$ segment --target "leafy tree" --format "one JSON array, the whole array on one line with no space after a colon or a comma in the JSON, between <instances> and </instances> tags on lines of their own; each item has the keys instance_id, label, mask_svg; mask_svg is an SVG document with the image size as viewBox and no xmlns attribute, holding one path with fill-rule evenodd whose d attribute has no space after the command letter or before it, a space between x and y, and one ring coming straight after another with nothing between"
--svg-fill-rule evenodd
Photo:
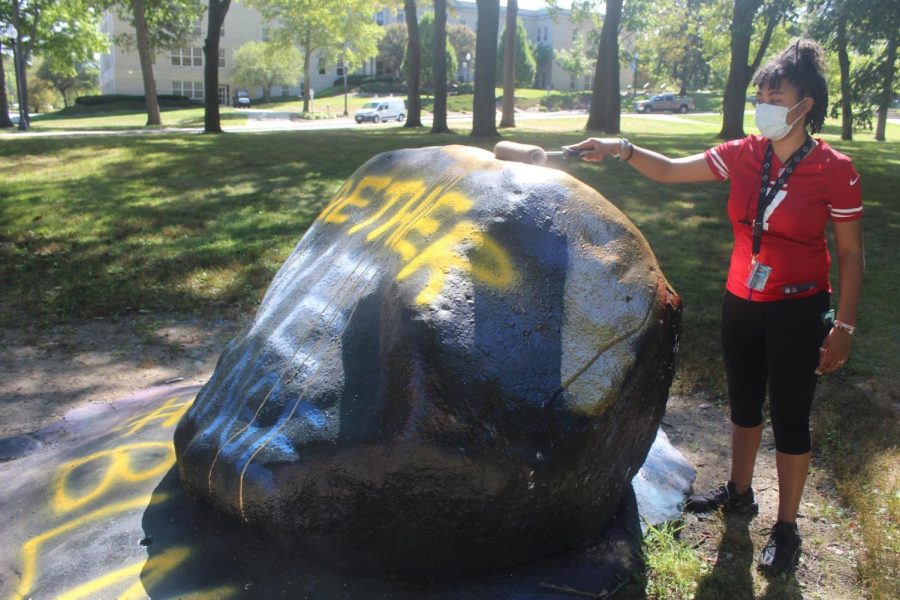
<instances>
[{"instance_id":1,"label":"leafy tree","mask_svg":"<svg viewBox=\"0 0 900 600\"><path fill-rule=\"evenodd\" d=\"M472 136L487 136L494 137L498 135L496 125L496 98L495 94L496 78L496 61L499 21L499 0L477 0L477 26L476 53L478 58L476 62L473 107L473 123Z\"/></svg>"},{"instance_id":2,"label":"leafy tree","mask_svg":"<svg viewBox=\"0 0 900 600\"><path fill-rule=\"evenodd\" d=\"M590 55L596 52L597 44L591 41L589 36L578 36L573 42L572 48L566 49L560 49L555 54L555 58L562 68L572 77L576 79L580 79L585 76L590 75L596 63L596 58ZM550 49L550 60L554 59L551 47L541 44L537 47Z\"/></svg>"},{"instance_id":3,"label":"leafy tree","mask_svg":"<svg viewBox=\"0 0 900 600\"><path fill-rule=\"evenodd\" d=\"M393 23L385 27L384 34L378 44L378 55L386 70L396 74L398 79L402 73L402 69L407 43L407 28L405 23Z\"/></svg>"},{"instance_id":4,"label":"leafy tree","mask_svg":"<svg viewBox=\"0 0 900 600\"><path fill-rule=\"evenodd\" d=\"M771 41L773 32L780 21L791 15L795 0L734 0L731 24L730 59L729 74L723 100L723 124L718 136L725 139L732 139L744 137L743 122L747 88L754 72L758 69ZM758 20L764 28L754 59L749 63L751 41L754 33L754 23Z\"/></svg>"},{"instance_id":5,"label":"leafy tree","mask_svg":"<svg viewBox=\"0 0 900 600\"><path fill-rule=\"evenodd\" d=\"M408 35L404 73L407 81L407 117L403 127L421 127L421 110L420 81L422 52L420 35L417 14L417 8L415 0L404 0L404 9Z\"/></svg>"},{"instance_id":6,"label":"leafy tree","mask_svg":"<svg viewBox=\"0 0 900 600\"><path fill-rule=\"evenodd\" d=\"M158 104L156 83L152 67L156 54L162 50L169 50L190 46L195 36L194 25L203 15L205 8L201 0L97 0L106 6L114 9L121 18L128 21L134 29L133 33L121 34L116 37L116 43L125 47L136 47L141 68L146 108L148 114L147 125L160 125L162 121ZM217 90L208 90L209 93L215 94Z\"/></svg>"},{"instance_id":7,"label":"leafy tree","mask_svg":"<svg viewBox=\"0 0 900 600\"><path fill-rule=\"evenodd\" d=\"M207 92L204 97L204 133L222 133L218 96L218 66L220 35L231 0L208 0L209 5L208 16L207 36L204 45L205 62L204 67L204 85Z\"/></svg>"},{"instance_id":8,"label":"leafy tree","mask_svg":"<svg viewBox=\"0 0 900 600\"><path fill-rule=\"evenodd\" d=\"M25 67L31 62L33 56L53 57L60 61L65 56L75 63L90 59L94 53L104 50L107 42L100 34L98 28L100 14L85 0L7 0L0 9L0 26L12 25L17 37L13 38L15 62L14 69L20 108L19 129L29 129L28 112L28 80Z\"/></svg>"},{"instance_id":9,"label":"leafy tree","mask_svg":"<svg viewBox=\"0 0 900 600\"><path fill-rule=\"evenodd\" d=\"M622 11L623 0L607 0L606 10L601 31L589 116L586 129L604 131L608 133L619 133L620 127L621 107L619 93L619 67L618 34Z\"/></svg>"},{"instance_id":10,"label":"leafy tree","mask_svg":"<svg viewBox=\"0 0 900 600\"><path fill-rule=\"evenodd\" d=\"M467 53L471 55L470 63L475 60L476 50L476 34L466 25L456 24L458 25L448 25L447 34L456 54L458 61L465 61Z\"/></svg>"},{"instance_id":11,"label":"leafy tree","mask_svg":"<svg viewBox=\"0 0 900 600\"><path fill-rule=\"evenodd\" d=\"M710 74L710 67L705 55L701 36L704 26L700 9L702 4L701 0L673 0L664 15L658 12L656 34L653 46L656 63L660 72L679 84L679 95L685 95L689 87L696 89L707 84Z\"/></svg>"},{"instance_id":12,"label":"leafy tree","mask_svg":"<svg viewBox=\"0 0 900 600\"><path fill-rule=\"evenodd\" d=\"M840 109L842 117L842 138L851 140L853 123L863 127L871 127L872 118L877 115L875 138L880 141L885 141L887 111L896 93L897 45L900 34L900 19L895 0L820 0L814 3L816 18L812 31L837 51L841 78L839 99L833 106L833 113Z\"/></svg>"},{"instance_id":13,"label":"leafy tree","mask_svg":"<svg viewBox=\"0 0 900 600\"><path fill-rule=\"evenodd\" d=\"M532 49L536 64L538 70L545 70L550 67L557 56L550 44L538 43ZM537 81L535 81L535 86L539 85ZM536 73L536 80L537 78L537 71Z\"/></svg>"},{"instance_id":14,"label":"leafy tree","mask_svg":"<svg viewBox=\"0 0 900 600\"><path fill-rule=\"evenodd\" d=\"M249 88L261 87L265 102L271 101L271 90L274 84L290 84L298 81L302 73L301 67L302 59L300 52L294 47L287 43L278 40L265 42L251 41L240 46L234 53L234 60L233 81L236 86Z\"/></svg>"},{"instance_id":15,"label":"leafy tree","mask_svg":"<svg viewBox=\"0 0 900 600\"><path fill-rule=\"evenodd\" d=\"M434 84L434 104L432 133L450 133L447 123L447 85L448 73L456 73L455 58L455 52L446 34L447 7L446 0L434 0L435 15L433 21L432 40L430 44L432 56L432 68Z\"/></svg>"},{"instance_id":16,"label":"leafy tree","mask_svg":"<svg viewBox=\"0 0 900 600\"><path fill-rule=\"evenodd\" d=\"M30 69L28 75L28 108L30 112L37 113L47 112L56 108L59 103L60 97L57 91L50 82L41 78L36 74L40 67Z\"/></svg>"},{"instance_id":17,"label":"leafy tree","mask_svg":"<svg viewBox=\"0 0 900 600\"><path fill-rule=\"evenodd\" d=\"M383 34L383 28L372 20L372 4L364 0L343 0L338 8L332 0L250 0L250 5L258 9L265 18L276 24L271 33L272 37L296 45L302 53L302 68L305 94L303 105L304 112L309 112L311 64L312 55L316 55L327 60L341 57L353 64L360 64L377 53L377 44Z\"/></svg>"},{"instance_id":18,"label":"leafy tree","mask_svg":"<svg viewBox=\"0 0 900 600\"><path fill-rule=\"evenodd\" d=\"M437 83L435 76L434 62L436 57L435 36L436 22L434 16L426 13L419 22L419 30L421 49L420 72L420 84L426 88L433 90ZM445 35L444 51L445 57L445 84L447 73L455 73L457 69L457 57L453 48Z\"/></svg>"},{"instance_id":19,"label":"leafy tree","mask_svg":"<svg viewBox=\"0 0 900 600\"><path fill-rule=\"evenodd\" d=\"M534 81L537 65L534 55L529 43L528 36L521 19L517 19L515 23L516 34L513 42L515 46L514 77L516 87L531 87ZM500 35L501 42L498 47L497 66L497 73L498 79L502 79L504 67L506 33L509 28L508 25ZM508 4L507 9L507 15L511 14Z\"/></svg>"},{"instance_id":20,"label":"leafy tree","mask_svg":"<svg viewBox=\"0 0 900 600\"><path fill-rule=\"evenodd\" d=\"M498 51L498 73L502 73L503 88L502 109L500 127L515 127L515 91L519 66L522 62L515 52L524 40L526 52L530 53L527 40L527 36L518 34L524 34L524 26L517 22L518 4L517 0L507 0L506 27L501 37L500 47ZM515 35L509 33L514 27ZM533 81L533 72L530 77Z\"/></svg>"},{"instance_id":21,"label":"leafy tree","mask_svg":"<svg viewBox=\"0 0 900 600\"><path fill-rule=\"evenodd\" d=\"M68 107L68 96L70 92L75 94L88 92L96 89L99 85L99 69L94 62L83 62L74 66L67 64L61 64L53 58L48 58L43 61L37 71L38 78L49 83L61 96L65 107Z\"/></svg>"}]
</instances>

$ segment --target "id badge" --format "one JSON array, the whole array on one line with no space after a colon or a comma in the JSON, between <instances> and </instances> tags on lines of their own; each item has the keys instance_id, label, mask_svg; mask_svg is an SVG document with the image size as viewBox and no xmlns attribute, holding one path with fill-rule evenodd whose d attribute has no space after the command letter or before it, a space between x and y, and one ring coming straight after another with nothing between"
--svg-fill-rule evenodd
<instances>
[{"instance_id":1,"label":"id badge","mask_svg":"<svg viewBox=\"0 0 900 600\"><path fill-rule=\"evenodd\" d=\"M763 291L767 281L772 271L772 267L759 263L754 263L750 270L750 274L747 281L747 287L752 290L759 291Z\"/></svg>"}]
</instances>

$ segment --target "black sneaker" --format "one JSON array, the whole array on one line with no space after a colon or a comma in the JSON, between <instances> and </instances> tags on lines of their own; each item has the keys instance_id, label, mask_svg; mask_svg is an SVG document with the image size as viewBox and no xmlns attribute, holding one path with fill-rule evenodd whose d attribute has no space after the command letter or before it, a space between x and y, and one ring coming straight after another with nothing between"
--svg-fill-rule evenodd
<instances>
[{"instance_id":1,"label":"black sneaker","mask_svg":"<svg viewBox=\"0 0 900 600\"><path fill-rule=\"evenodd\" d=\"M773 576L791 572L797 567L801 553L801 541L796 524L778 521L773 527L768 541L761 552L758 565L759 569L766 575Z\"/></svg>"},{"instance_id":2,"label":"black sneaker","mask_svg":"<svg viewBox=\"0 0 900 600\"><path fill-rule=\"evenodd\" d=\"M685 511L693 513L711 512L720 508L726 512L736 514L756 515L758 511L758 505L755 500L752 488L743 494L738 494L733 482L729 481L727 484L711 492L691 496L685 504Z\"/></svg>"}]
</instances>

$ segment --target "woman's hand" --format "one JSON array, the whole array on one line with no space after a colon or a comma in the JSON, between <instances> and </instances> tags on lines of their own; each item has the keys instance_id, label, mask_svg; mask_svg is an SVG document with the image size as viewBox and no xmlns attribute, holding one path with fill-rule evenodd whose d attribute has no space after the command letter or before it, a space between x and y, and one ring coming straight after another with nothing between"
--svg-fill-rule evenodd
<instances>
[{"instance_id":1,"label":"woman's hand","mask_svg":"<svg viewBox=\"0 0 900 600\"><path fill-rule=\"evenodd\" d=\"M581 159L591 162L597 162L601 161L607 156L618 154L620 152L622 143L620 138L590 138L577 144L569 146L564 146L564 148L580 153Z\"/></svg>"},{"instance_id":2,"label":"woman's hand","mask_svg":"<svg viewBox=\"0 0 900 600\"><path fill-rule=\"evenodd\" d=\"M849 358L852 341L852 337L848 332L833 326L820 348L820 361L815 373L819 375L835 372L844 365Z\"/></svg>"}]
</instances>

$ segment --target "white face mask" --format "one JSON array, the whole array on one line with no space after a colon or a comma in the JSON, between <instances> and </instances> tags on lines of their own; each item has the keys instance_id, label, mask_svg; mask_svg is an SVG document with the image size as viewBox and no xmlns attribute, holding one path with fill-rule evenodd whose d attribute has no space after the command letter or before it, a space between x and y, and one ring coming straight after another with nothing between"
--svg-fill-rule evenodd
<instances>
[{"instance_id":1,"label":"white face mask","mask_svg":"<svg viewBox=\"0 0 900 600\"><path fill-rule=\"evenodd\" d=\"M789 108L763 103L758 103L756 107L755 117L756 125L762 135L771 140L776 141L782 139L790 132L792 128L804 115L801 115L790 124L786 122L788 112L803 102L801 101Z\"/></svg>"}]
</instances>

